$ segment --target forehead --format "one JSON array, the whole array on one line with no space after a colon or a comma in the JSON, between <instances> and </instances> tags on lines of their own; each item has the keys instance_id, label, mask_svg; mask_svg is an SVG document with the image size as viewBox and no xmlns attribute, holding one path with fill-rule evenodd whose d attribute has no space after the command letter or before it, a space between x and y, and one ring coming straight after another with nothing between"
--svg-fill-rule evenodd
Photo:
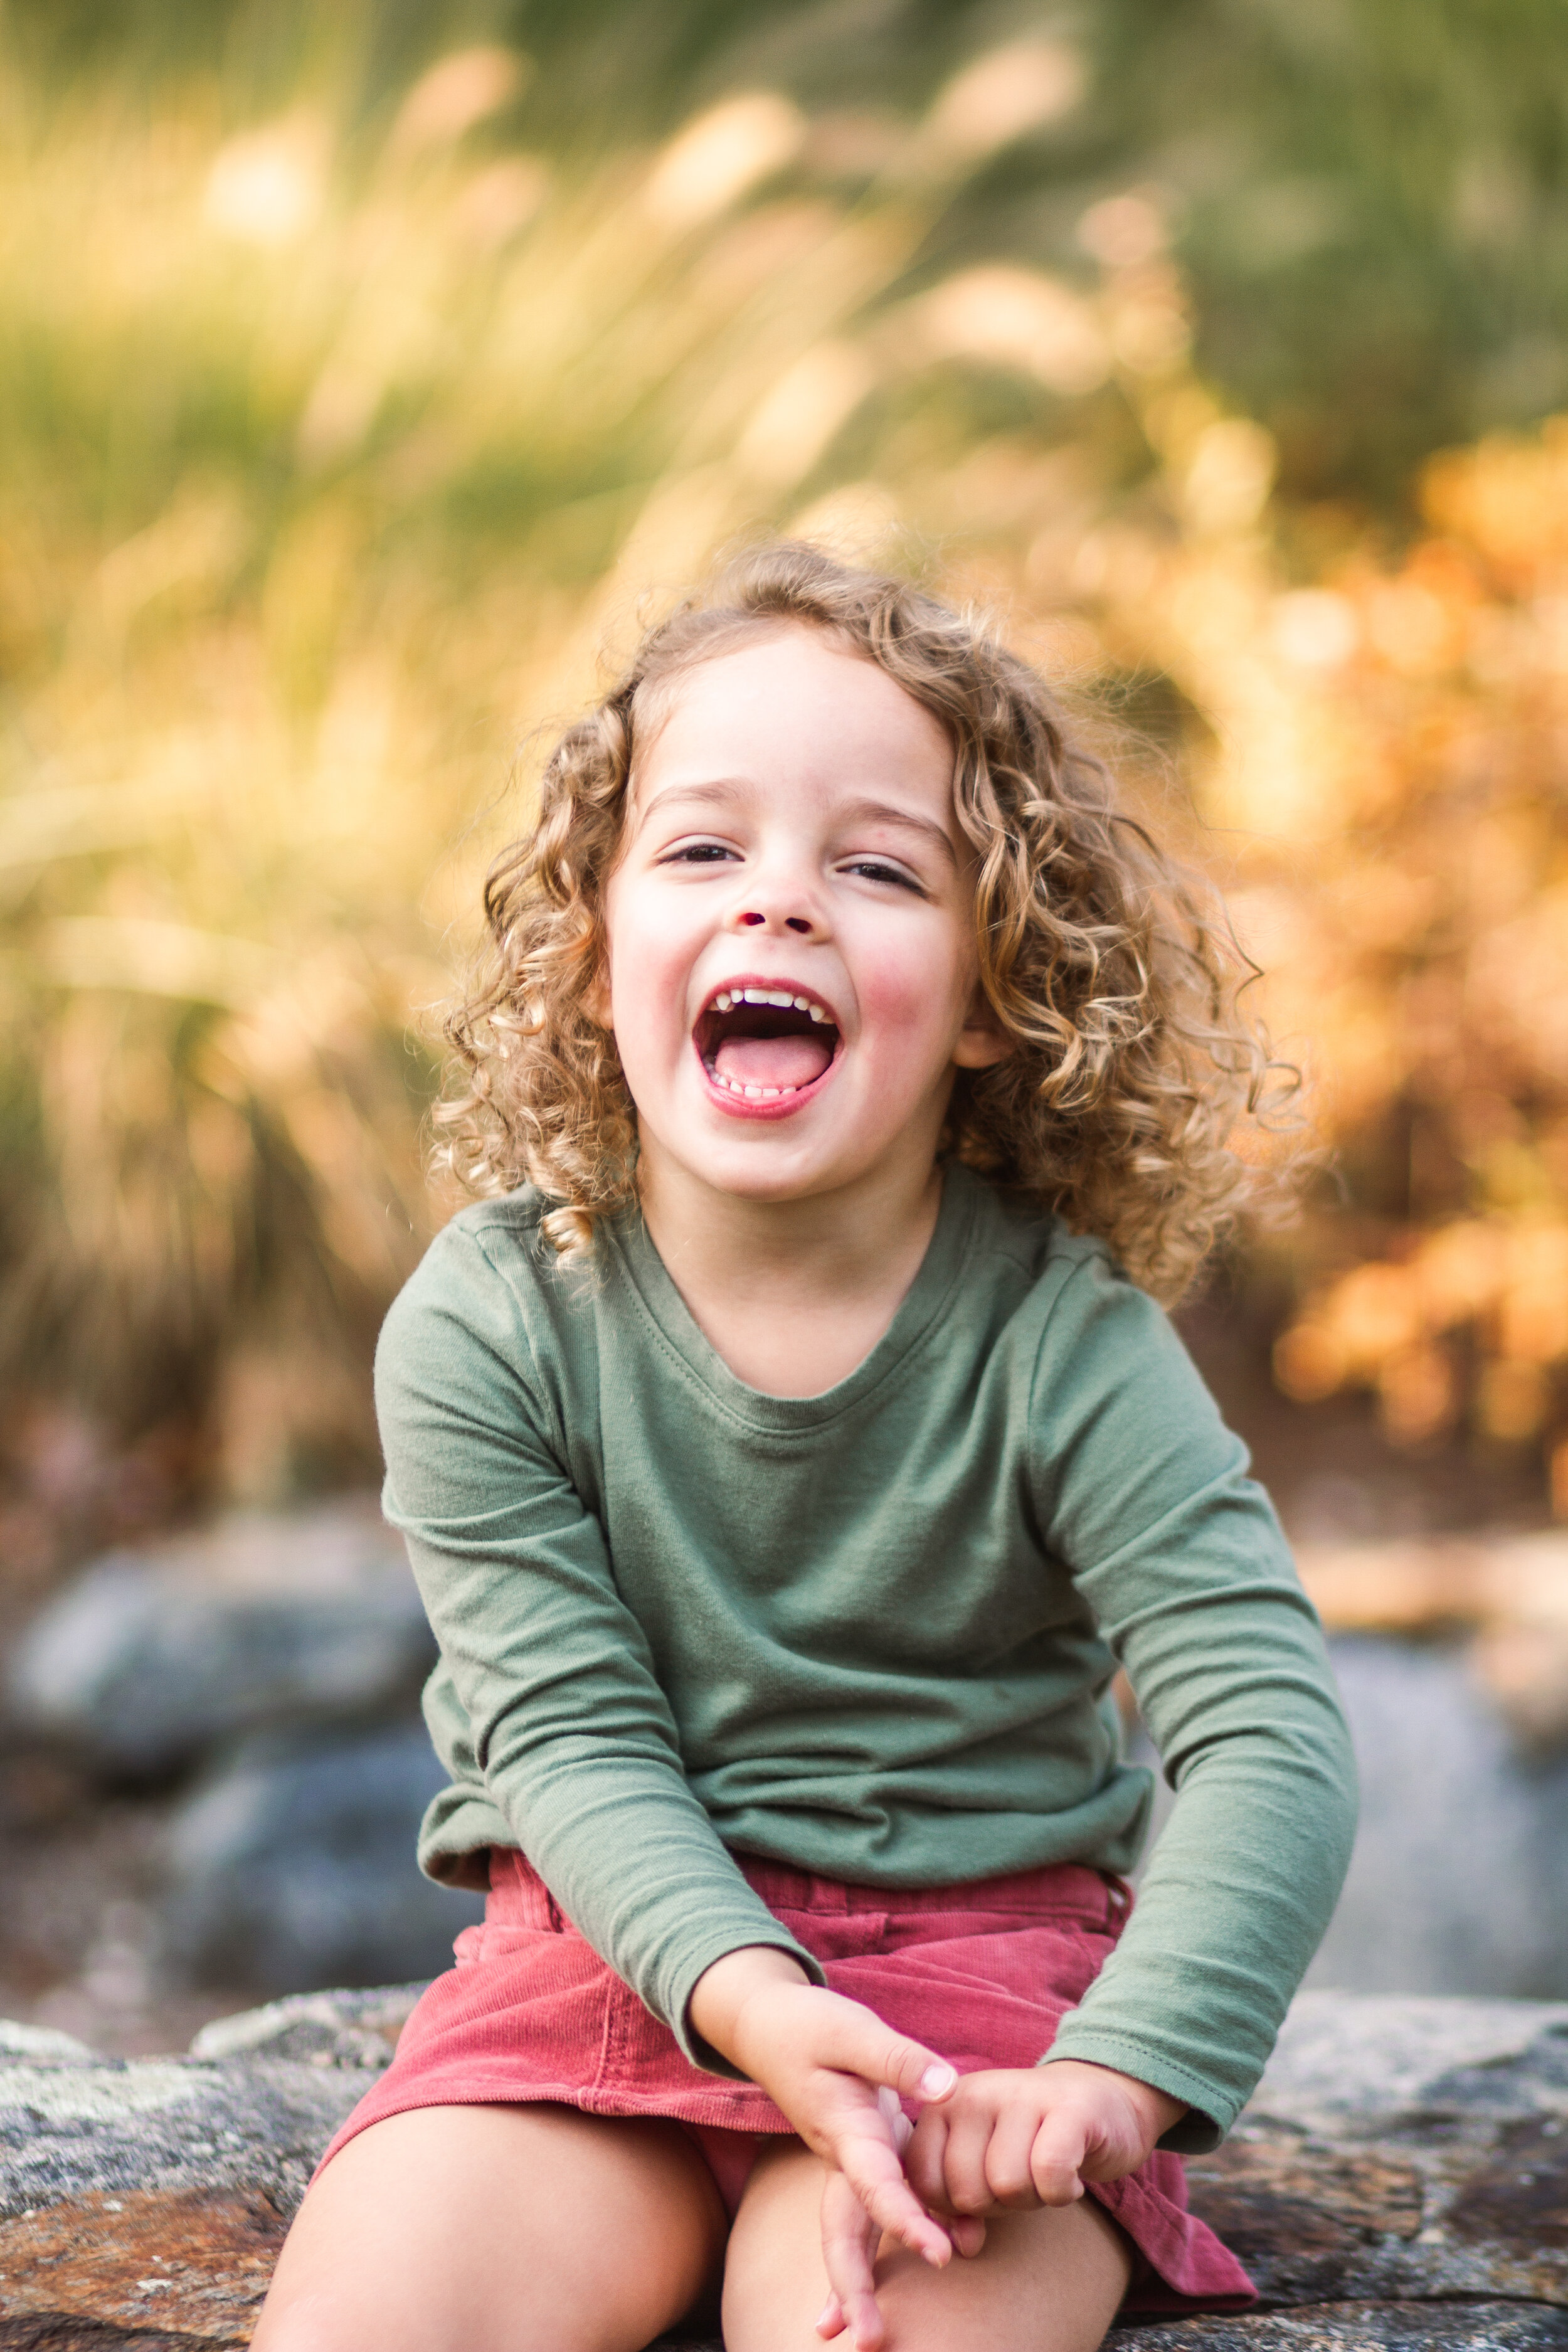
<instances>
[{"instance_id":1,"label":"forehead","mask_svg":"<svg viewBox=\"0 0 1568 2352\"><path fill-rule=\"evenodd\" d=\"M875 663L816 629L785 625L702 661L658 690L649 730L637 748L632 780L634 805L681 782L707 782L721 775L782 786L897 787L929 814L949 814L955 751L945 726Z\"/></svg>"}]
</instances>

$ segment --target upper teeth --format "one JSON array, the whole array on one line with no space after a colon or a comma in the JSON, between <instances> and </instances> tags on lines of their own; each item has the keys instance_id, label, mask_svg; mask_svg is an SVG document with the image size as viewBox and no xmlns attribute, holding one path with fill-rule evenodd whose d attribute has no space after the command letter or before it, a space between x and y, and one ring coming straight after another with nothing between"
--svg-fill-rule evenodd
<instances>
[{"instance_id":1,"label":"upper teeth","mask_svg":"<svg viewBox=\"0 0 1568 2352\"><path fill-rule=\"evenodd\" d=\"M814 1022L828 1024L831 1017L822 1005L804 995L796 995L785 991L746 988L719 992L713 1000L713 1009L722 1014L740 1003L798 1009L806 1012Z\"/></svg>"}]
</instances>

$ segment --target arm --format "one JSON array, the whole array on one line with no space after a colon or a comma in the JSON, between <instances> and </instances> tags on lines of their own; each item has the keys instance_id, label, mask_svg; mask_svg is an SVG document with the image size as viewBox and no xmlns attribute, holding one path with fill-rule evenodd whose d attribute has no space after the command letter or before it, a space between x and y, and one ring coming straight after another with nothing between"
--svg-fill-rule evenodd
<instances>
[{"instance_id":1,"label":"arm","mask_svg":"<svg viewBox=\"0 0 1568 2352\"><path fill-rule=\"evenodd\" d=\"M402 1531L492 1801L575 1926L700 2063L757 2081L850 2190L852 2203L932 2263L950 2259L953 2237L923 2211L903 2178L897 2093L939 2100L954 2088L952 2068L855 2003L822 1988L822 1970L751 1890L686 1781L675 1724L638 1622L618 1597L602 1530L563 1469L516 1300L468 1234L451 1229L388 1317L377 1359L377 1402L387 1466L386 1515Z\"/></svg>"},{"instance_id":2,"label":"arm","mask_svg":"<svg viewBox=\"0 0 1568 2352\"><path fill-rule=\"evenodd\" d=\"M1111 2181L1137 2168L1157 2145L1195 2150L1214 2145L1249 2094L1340 1890L1354 1824L1354 1767L1321 1637L1270 1507L1164 1316L1095 1255L1081 1262L1058 1292L1042 1345L1031 1414L1036 1504L1047 1551L1068 1566L1105 1638L1127 1670L1179 1797L1121 1943L1037 2067L975 2073L919 2120L905 2160L911 2187L931 2210L948 2216L960 2252L973 2252L984 2213L1075 2201L1087 2180ZM857 2347L879 2341L870 2289L877 2235L836 2177L825 2199L825 2240L836 2292L821 2332L850 2326Z\"/></svg>"},{"instance_id":3,"label":"arm","mask_svg":"<svg viewBox=\"0 0 1568 2352\"><path fill-rule=\"evenodd\" d=\"M1068 1565L1107 1642L1126 1670L1177 1798L1121 1941L1079 2008L1064 2021L1049 2061L1089 2061L1147 2083L1193 2109L1164 2143L1189 2151L1212 2146L1229 2126L1264 2067L1287 2006L1326 1927L1348 1863L1355 1816L1354 1764L1323 1641L1270 1506L1163 1314L1096 1256L1081 1264L1062 1288L1042 1348L1032 1424L1037 1453L1036 1489L1047 1548Z\"/></svg>"},{"instance_id":4,"label":"arm","mask_svg":"<svg viewBox=\"0 0 1568 2352\"><path fill-rule=\"evenodd\" d=\"M496 1807L574 1925L700 2063L729 2073L729 2061L691 2041L687 2015L692 1987L715 1958L743 1947L771 1946L793 1956L797 1974L820 1981L820 1971L749 1887L686 1780L674 1719L655 1675L642 1627L618 1597L602 1529L562 1468L517 1300L471 1234L456 1227L444 1234L390 1313L377 1354L376 1400L387 1466L385 1513L405 1535L422 1597L468 1720L475 1756Z\"/></svg>"}]
</instances>

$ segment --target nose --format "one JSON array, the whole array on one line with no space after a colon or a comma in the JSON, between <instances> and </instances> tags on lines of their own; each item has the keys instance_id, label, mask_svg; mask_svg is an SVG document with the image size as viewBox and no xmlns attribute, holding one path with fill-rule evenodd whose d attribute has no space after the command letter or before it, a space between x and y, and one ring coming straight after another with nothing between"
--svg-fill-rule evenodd
<instances>
[{"instance_id":1,"label":"nose","mask_svg":"<svg viewBox=\"0 0 1568 2352\"><path fill-rule=\"evenodd\" d=\"M784 916L774 927L805 936L813 935L816 927L808 918L797 915ZM768 927L771 919L765 912L754 909L741 911L736 919L739 926L749 928Z\"/></svg>"},{"instance_id":2,"label":"nose","mask_svg":"<svg viewBox=\"0 0 1568 2352\"><path fill-rule=\"evenodd\" d=\"M826 926L810 886L810 873L792 858L771 861L747 877L738 893L731 922L732 929L782 934L787 932L802 938L817 940L826 936Z\"/></svg>"}]
</instances>

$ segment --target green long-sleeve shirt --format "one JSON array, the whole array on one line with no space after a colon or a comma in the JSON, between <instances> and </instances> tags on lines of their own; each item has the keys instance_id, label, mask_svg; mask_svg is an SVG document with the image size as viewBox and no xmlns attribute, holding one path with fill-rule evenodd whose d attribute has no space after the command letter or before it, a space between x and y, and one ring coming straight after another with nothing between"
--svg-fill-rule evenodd
<instances>
[{"instance_id":1,"label":"green long-sleeve shirt","mask_svg":"<svg viewBox=\"0 0 1568 2352\"><path fill-rule=\"evenodd\" d=\"M739 1381L703 1338L635 1213L605 1234L592 1272L563 1270L538 1229L543 1203L529 1191L463 1212L439 1236L389 1314L376 1363L389 1517L403 1531L442 1654L425 1695L427 1724L452 1780L426 1816L419 1860L435 1877L481 1884L480 1849L521 1845L574 1924L702 2063L723 2063L691 2037L686 2005L703 1969L731 1949L764 1942L803 1954L745 1883L729 1849L888 1888L944 1885L1069 1859L1121 1872L1141 1851L1152 1776L1123 1761L1109 1678L1121 1662L1179 1797L1121 1942L1051 2051L1122 2069L1192 2105L1171 2146L1209 2147L1248 2095L1340 1888L1354 1821L1353 1765L1321 1638L1270 1506L1163 1314L1089 1242L952 1167L929 1253L885 1336L851 1376L814 1398L773 1398Z\"/></svg>"}]
</instances>

